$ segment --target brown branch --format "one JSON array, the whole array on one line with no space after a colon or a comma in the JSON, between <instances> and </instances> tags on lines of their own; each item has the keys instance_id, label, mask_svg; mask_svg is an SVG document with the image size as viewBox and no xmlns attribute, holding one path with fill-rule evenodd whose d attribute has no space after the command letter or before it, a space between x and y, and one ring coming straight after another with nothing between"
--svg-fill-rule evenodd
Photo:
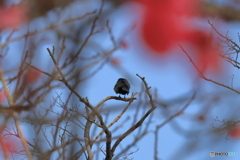
<instances>
[{"instance_id":1,"label":"brown branch","mask_svg":"<svg viewBox=\"0 0 240 160\"><path fill-rule=\"evenodd\" d=\"M115 96L109 96L105 98L98 103L95 108L98 109L101 105L107 101L112 99L119 100L127 102L130 102L137 99L138 98L133 97L137 94L136 92L134 93L133 94L131 97L127 98L123 98Z\"/></svg>"},{"instance_id":2,"label":"brown branch","mask_svg":"<svg viewBox=\"0 0 240 160\"><path fill-rule=\"evenodd\" d=\"M76 92L70 84L69 84L65 78L65 77L58 65L58 64L54 57L55 48L53 45L53 51L51 51L48 47L47 49L51 58L52 58L52 60L57 70L61 77L61 81L67 86L69 90L75 94L79 99L79 100L88 106L94 107L86 100L88 99L84 98L77 93L77 90Z\"/></svg>"},{"instance_id":3,"label":"brown branch","mask_svg":"<svg viewBox=\"0 0 240 160\"><path fill-rule=\"evenodd\" d=\"M35 106L33 105L17 105L11 106L9 107L0 105L0 113L10 113L15 112L28 111Z\"/></svg>"},{"instance_id":4,"label":"brown branch","mask_svg":"<svg viewBox=\"0 0 240 160\"><path fill-rule=\"evenodd\" d=\"M151 93L150 94L149 89L152 87L148 87L148 86L145 80L145 77L142 77L137 74L136 74L143 82L146 89L146 92L149 98L149 102L150 100L151 107L138 122L129 129L122 135L120 136L113 146L111 150L112 154L114 153L117 147L124 138L125 138L135 130L139 127L141 126L144 121L156 108L156 106L154 104Z\"/></svg>"},{"instance_id":5,"label":"brown branch","mask_svg":"<svg viewBox=\"0 0 240 160\"><path fill-rule=\"evenodd\" d=\"M25 63L26 65L34 69L39 72L44 74L50 77L55 80L59 80L60 82L60 78L59 77L55 77L52 75L44 71L43 71L36 67L26 62Z\"/></svg>"},{"instance_id":6,"label":"brown branch","mask_svg":"<svg viewBox=\"0 0 240 160\"><path fill-rule=\"evenodd\" d=\"M101 124L103 129L106 134L107 138L107 148L111 147L110 146L111 140L111 133L107 128L103 121L101 116L93 106L93 105L90 104L87 98L84 98L78 94L68 82L65 78L65 77L58 65L57 61L55 60L54 55L55 48L53 46L53 50L51 52L49 48L47 48L47 49L52 60L57 70L61 77L61 81L67 86L70 91L76 95L79 99L79 101L83 102L88 108L92 110L92 112L89 116L88 119L90 119L91 121L88 120L84 130L84 135L85 143L89 158L89 160L92 160L93 157L92 156L91 146L89 132L92 124L91 120L92 121L94 121L96 115L100 121Z\"/></svg>"},{"instance_id":7,"label":"brown branch","mask_svg":"<svg viewBox=\"0 0 240 160\"><path fill-rule=\"evenodd\" d=\"M216 33L222 37L222 38L227 40L227 41L232 43L234 47L237 47L240 51L240 46L231 39L230 39L227 37L223 35L216 29L212 23L208 20L209 25L211 25L211 26Z\"/></svg>"},{"instance_id":8,"label":"brown branch","mask_svg":"<svg viewBox=\"0 0 240 160\"><path fill-rule=\"evenodd\" d=\"M128 104L116 118L106 127L109 128L120 119L125 112L129 107L133 101L133 100L137 99L134 97L137 93L138 92L134 92L131 97L127 98L121 98L121 100L124 99L124 100L129 99L129 103ZM101 106L101 104L105 102L110 99L117 99L115 98L119 99L121 97L110 96L104 99L100 102L98 104L96 107L97 108ZM105 132L103 131L101 131L95 138L92 142L92 144L96 142L95 141Z\"/></svg>"},{"instance_id":9,"label":"brown branch","mask_svg":"<svg viewBox=\"0 0 240 160\"><path fill-rule=\"evenodd\" d=\"M164 125L168 123L173 119L178 116L182 114L185 109L189 106L194 99L196 95L196 91L193 95L183 108L179 111L167 119L162 123L156 126L155 132L154 133L155 137L154 146L154 160L158 160L159 158L157 157L158 153L158 135L159 129L163 127Z\"/></svg>"},{"instance_id":10,"label":"brown branch","mask_svg":"<svg viewBox=\"0 0 240 160\"><path fill-rule=\"evenodd\" d=\"M218 4L213 2L201 1L200 10L200 14L204 15L202 16L207 16L207 17L211 16L215 17L217 16L223 19L223 20L230 21L240 21L240 12L238 8L236 7L229 6L225 5L218 5Z\"/></svg>"},{"instance_id":11,"label":"brown branch","mask_svg":"<svg viewBox=\"0 0 240 160\"><path fill-rule=\"evenodd\" d=\"M98 14L94 19L89 33L85 39L83 43L79 48L74 57L73 57L71 62L72 62L77 59L77 58L81 53L84 47L88 42L91 37L91 36L95 34L94 30L96 26L97 21L98 21L101 14L102 14L102 10L104 5L104 0L102 0L100 8Z\"/></svg>"},{"instance_id":12,"label":"brown branch","mask_svg":"<svg viewBox=\"0 0 240 160\"><path fill-rule=\"evenodd\" d=\"M33 159L31 154L27 145L27 143L23 134L23 133L18 116L16 112L12 112L11 114L13 117L15 121L15 124L19 134L21 141L22 144L25 151L27 155L28 159L32 160ZM14 106L14 101L11 95L7 86L7 82L6 82L2 68L1 66L0 68L0 79L2 82L2 83L4 90L6 96L9 104L10 106Z\"/></svg>"},{"instance_id":13,"label":"brown branch","mask_svg":"<svg viewBox=\"0 0 240 160\"><path fill-rule=\"evenodd\" d=\"M112 32L112 30L110 26L109 25L109 20L106 21L106 26L111 40L113 44L114 48L117 48L117 43Z\"/></svg>"},{"instance_id":14,"label":"brown branch","mask_svg":"<svg viewBox=\"0 0 240 160\"><path fill-rule=\"evenodd\" d=\"M189 55L183 48L181 45L179 45L182 50L186 55L189 59L190 61L194 66L198 72L200 77L207 81L211 82L223 87L231 90L239 94L240 94L240 91L234 89L228 86L215 81L204 76L204 75L199 69L193 61L191 57Z\"/></svg>"},{"instance_id":15,"label":"brown branch","mask_svg":"<svg viewBox=\"0 0 240 160\"><path fill-rule=\"evenodd\" d=\"M10 43L17 41L18 41L25 38L26 37L32 36L43 32L49 30L54 29L61 26L66 25L64 24L79 20L83 19L88 16L96 13L96 10L95 10L91 12L89 12L87 13L82 16L75 18L71 18L62 22L62 23L56 25L52 25L45 28L41 30L30 32L27 33L21 36L11 39L10 39L4 43L2 44L0 44L0 48L4 48L6 46Z\"/></svg>"}]
</instances>

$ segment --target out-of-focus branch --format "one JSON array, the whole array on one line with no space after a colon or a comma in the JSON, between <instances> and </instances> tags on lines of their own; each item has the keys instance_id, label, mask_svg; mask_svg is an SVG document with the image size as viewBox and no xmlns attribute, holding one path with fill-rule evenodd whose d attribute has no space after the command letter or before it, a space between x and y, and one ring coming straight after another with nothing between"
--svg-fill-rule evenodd
<instances>
[{"instance_id":1,"label":"out-of-focus branch","mask_svg":"<svg viewBox=\"0 0 240 160\"><path fill-rule=\"evenodd\" d=\"M97 33L98 32L94 32L96 25L97 21L98 21L100 16L102 13L102 12L104 5L104 0L102 0L101 3L101 5L98 11L98 14L94 19L89 33L82 44L79 48L78 50L72 59L73 61L77 59L77 58L81 53L84 47L88 42L91 36ZM72 62L71 60L70 62Z\"/></svg>"},{"instance_id":2,"label":"out-of-focus branch","mask_svg":"<svg viewBox=\"0 0 240 160\"><path fill-rule=\"evenodd\" d=\"M162 123L156 126L156 128L154 134L155 138L154 145L154 160L159 160L158 156L157 158L158 154L158 141L159 141L158 137L159 129L163 127L164 125L168 123L173 119L178 116L182 114L185 109L189 106L194 99L196 95L196 91L193 95L183 108L173 115L167 119Z\"/></svg>"},{"instance_id":3,"label":"out-of-focus branch","mask_svg":"<svg viewBox=\"0 0 240 160\"><path fill-rule=\"evenodd\" d=\"M114 46L114 48L118 48L116 47L118 46L114 36L112 32L112 30L110 26L109 25L109 20L107 20L106 25L108 31L110 36L110 38Z\"/></svg>"},{"instance_id":4,"label":"out-of-focus branch","mask_svg":"<svg viewBox=\"0 0 240 160\"><path fill-rule=\"evenodd\" d=\"M40 69L26 62L25 63L26 65L34 69L39 72L44 74L50 77L55 80L59 80L60 82L60 78L58 77L52 77L54 76L50 74L44 71L43 71Z\"/></svg>"},{"instance_id":5,"label":"out-of-focus branch","mask_svg":"<svg viewBox=\"0 0 240 160\"><path fill-rule=\"evenodd\" d=\"M27 155L28 159L32 160L33 159L31 154L27 145L27 143L23 134L19 119L18 118L18 114L17 116L16 112L11 112L12 115L15 121L15 124L17 128L19 136L21 140L21 142ZM6 96L9 104L10 106L14 106L14 102L12 97L7 86L7 82L6 82L2 68L1 66L0 69L0 79L2 83L4 90Z\"/></svg>"},{"instance_id":6,"label":"out-of-focus branch","mask_svg":"<svg viewBox=\"0 0 240 160\"><path fill-rule=\"evenodd\" d=\"M3 131L7 124L9 117L10 119L10 113L9 115L5 117L3 123L0 127L0 143L2 150L5 160L10 160L8 153L9 152L5 149L7 148L3 146L5 145L4 142L5 140L2 135Z\"/></svg>"},{"instance_id":7,"label":"out-of-focus branch","mask_svg":"<svg viewBox=\"0 0 240 160\"><path fill-rule=\"evenodd\" d=\"M93 107L88 101L86 98L84 98L79 94L77 92L68 82L65 77L65 75L64 75L59 67L57 62L54 57L55 48L53 45L53 50L51 51L48 47L47 49L51 58L52 58L52 60L57 70L61 77L61 81L67 86L69 90L75 94L79 99L82 102L87 106L89 107L90 105L91 109Z\"/></svg>"},{"instance_id":8,"label":"out-of-focus branch","mask_svg":"<svg viewBox=\"0 0 240 160\"><path fill-rule=\"evenodd\" d=\"M223 20L230 21L240 21L240 10L238 8L230 7L232 6L220 5L218 4L213 2L201 1L200 12L201 15L206 16L219 17L223 19Z\"/></svg>"},{"instance_id":9,"label":"out-of-focus branch","mask_svg":"<svg viewBox=\"0 0 240 160\"><path fill-rule=\"evenodd\" d=\"M94 121L95 117L96 114L100 121L102 126L103 126L104 130L107 135L107 140L110 136L111 138L111 133L108 132L110 132L104 124L102 120L101 116L97 111L89 102L87 98L84 98L79 94L77 92L68 82L65 78L65 77L58 65L58 64L54 57L55 48L53 46L53 50L51 51L48 47L47 49L52 60L57 70L61 77L61 81L67 86L69 90L77 96L81 102L83 102L86 106L87 107L92 110L92 112L87 118L90 120L87 120L87 124L85 126L84 133L84 137L87 153L88 151L89 160L92 160L93 158L92 152L91 149L91 145L89 133L91 125L92 125L92 121ZM107 146L109 146L108 144Z\"/></svg>"},{"instance_id":10,"label":"out-of-focus branch","mask_svg":"<svg viewBox=\"0 0 240 160\"><path fill-rule=\"evenodd\" d=\"M182 50L186 55L189 59L190 61L194 66L198 72L200 77L207 81L211 82L223 87L231 90L239 94L240 94L240 91L236 90L235 89L221 83L215 81L204 76L204 75L199 69L193 61L192 59L187 52L188 51L185 51L183 47L180 45L179 45Z\"/></svg>"},{"instance_id":11,"label":"out-of-focus branch","mask_svg":"<svg viewBox=\"0 0 240 160\"><path fill-rule=\"evenodd\" d=\"M6 106L1 106L0 104L0 113L10 113L14 112L29 111L32 107L33 109L34 105L16 105L8 107Z\"/></svg>"},{"instance_id":12,"label":"out-of-focus branch","mask_svg":"<svg viewBox=\"0 0 240 160\"><path fill-rule=\"evenodd\" d=\"M46 31L57 28L58 27L59 27L71 22L83 19L90 15L92 15L96 13L96 10L95 10L91 12L89 12L87 13L82 16L75 18L71 18L66 20L59 24L53 25L51 25L43 29L37 31L29 32L21 36L11 39L10 39L4 43L2 44L0 44L0 49L3 48L9 44L13 42L18 41L27 37L39 34Z\"/></svg>"}]
</instances>

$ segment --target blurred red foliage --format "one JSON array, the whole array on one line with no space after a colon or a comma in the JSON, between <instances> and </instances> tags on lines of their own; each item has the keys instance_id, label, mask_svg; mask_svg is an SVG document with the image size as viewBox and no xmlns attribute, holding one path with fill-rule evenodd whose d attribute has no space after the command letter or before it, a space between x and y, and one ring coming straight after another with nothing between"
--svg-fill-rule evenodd
<instances>
[{"instance_id":1,"label":"blurred red foliage","mask_svg":"<svg viewBox=\"0 0 240 160\"><path fill-rule=\"evenodd\" d=\"M0 30L5 29L11 27L15 27L19 25L27 20L27 11L26 7L18 5L19 6L14 6L9 8L5 8L1 6L0 7Z\"/></svg>"},{"instance_id":2,"label":"blurred red foliage","mask_svg":"<svg viewBox=\"0 0 240 160\"><path fill-rule=\"evenodd\" d=\"M210 69L214 71L218 71L221 70L221 65L220 58L218 54L219 52L220 54L220 48L216 41L214 41L212 36L207 34L207 33L202 30L196 30L188 33L188 37L186 40L190 43L191 43L195 50L195 56L197 60L195 63L199 68L201 72L205 72L206 70Z\"/></svg>"},{"instance_id":3,"label":"blurred red foliage","mask_svg":"<svg viewBox=\"0 0 240 160\"><path fill-rule=\"evenodd\" d=\"M125 49L128 49L129 48L129 44L125 41L124 40L120 41L120 46Z\"/></svg>"},{"instance_id":4,"label":"blurred red foliage","mask_svg":"<svg viewBox=\"0 0 240 160\"><path fill-rule=\"evenodd\" d=\"M180 42L188 42L195 50L194 55L197 59L196 65L204 72L209 69L216 71L220 69L220 57L215 53L219 53L220 49L217 44L212 37L208 36L206 30L201 30L195 29L194 23L191 24L193 18L199 16L198 12L199 10L200 0L177 0L179 1L171 0L139 0L138 3L142 4L143 8L143 16L141 17L142 25L140 30L142 38L144 42L148 47L154 51L153 53L160 55L165 55L172 47L176 47Z\"/></svg>"},{"instance_id":5,"label":"blurred red foliage","mask_svg":"<svg viewBox=\"0 0 240 160\"><path fill-rule=\"evenodd\" d=\"M4 153L5 152L14 152L20 149L19 141L14 140L12 137L8 137L8 138L1 137L0 141L1 147Z\"/></svg>"},{"instance_id":6,"label":"blurred red foliage","mask_svg":"<svg viewBox=\"0 0 240 160\"><path fill-rule=\"evenodd\" d=\"M0 103L4 101L2 100L4 100L6 96L5 96L4 92L0 92Z\"/></svg>"},{"instance_id":7,"label":"blurred red foliage","mask_svg":"<svg viewBox=\"0 0 240 160\"><path fill-rule=\"evenodd\" d=\"M4 149L2 150L4 150L8 152L12 152L10 151L14 150L14 146L15 146L13 142L7 141L3 141L2 149L3 147Z\"/></svg>"},{"instance_id":8,"label":"blurred red foliage","mask_svg":"<svg viewBox=\"0 0 240 160\"><path fill-rule=\"evenodd\" d=\"M24 78L24 83L33 83L37 81L40 77L41 75L41 73L33 69L29 69L26 74Z\"/></svg>"},{"instance_id":9,"label":"blurred red foliage","mask_svg":"<svg viewBox=\"0 0 240 160\"><path fill-rule=\"evenodd\" d=\"M116 58L112 58L111 61L111 63L115 66L120 66L120 60Z\"/></svg>"},{"instance_id":10,"label":"blurred red foliage","mask_svg":"<svg viewBox=\"0 0 240 160\"><path fill-rule=\"evenodd\" d=\"M228 133L229 135L230 136L234 138L240 138L240 126L239 125L235 127L230 129Z\"/></svg>"},{"instance_id":11,"label":"blurred red foliage","mask_svg":"<svg viewBox=\"0 0 240 160\"><path fill-rule=\"evenodd\" d=\"M186 17L190 18L197 13L193 10L197 8L198 0L193 1L191 0L181 0L177 1L173 0L141 0L137 2L142 4L144 8L142 29L141 30L143 39L148 46L152 49L160 53L163 53L179 42L181 40L185 39L186 34L186 30L189 24L186 23L186 21L183 21L182 17Z\"/></svg>"}]
</instances>

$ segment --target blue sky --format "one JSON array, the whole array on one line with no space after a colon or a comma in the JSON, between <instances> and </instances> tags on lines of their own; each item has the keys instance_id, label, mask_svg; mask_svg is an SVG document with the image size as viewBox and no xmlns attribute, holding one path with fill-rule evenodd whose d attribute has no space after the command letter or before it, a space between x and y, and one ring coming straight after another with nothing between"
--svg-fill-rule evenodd
<instances>
[{"instance_id":1,"label":"blue sky","mask_svg":"<svg viewBox=\"0 0 240 160\"><path fill-rule=\"evenodd\" d=\"M137 73L145 77L148 83L152 87L151 91L156 88L159 96L163 101L170 102L174 99L182 96L190 97L190 93L196 88L200 88L200 92L196 95L207 95L202 101L194 101L186 110L183 115L177 117L173 121L189 132L193 131L196 135L187 136L182 134L173 128L174 124L170 123L161 128L159 134L159 158L164 160L167 159L190 159L213 159L209 156L210 151L221 152L236 152L240 153L239 148L240 146L239 139L235 139L225 140L227 133L218 134L214 133L210 125L218 115L219 119L231 118L232 111L236 111L240 109L235 106L231 106L231 101L235 101L237 95L231 91L201 79L201 86L197 86L196 82L197 72L182 51L177 46L172 52L176 52L180 55L172 54L167 57L163 57L153 56L149 53L136 42L134 42L132 36L137 33L131 33L126 39L130 47L128 50L123 50L115 52L113 57L120 59L121 63L120 68L124 68L131 77L130 80L131 88L131 92L138 92L140 89L141 81L134 75ZM113 87L118 78L122 77L126 78L126 75L119 73L118 68L115 68L110 65L106 65L103 69L96 74L87 84L87 90L84 94L91 100L96 103L106 96L115 95ZM131 156L136 160L145 159L153 159L153 134L150 133L137 144L136 148L140 150ZM235 75L234 81L235 87L238 87L237 81L239 77L235 69L225 64L224 71L221 75L216 76L209 74L210 78L225 84L230 85L231 81L230 75L233 74ZM205 114L207 119L204 123L193 118L203 112L204 107L208 102L208 93L211 98L211 94L221 93L219 96L225 94L221 100L211 109ZM229 31L229 37L238 42L237 34L239 30L239 23L235 22L230 23L220 22L215 26L224 34ZM167 118L163 116L162 112L166 112L161 106L157 105L152 122L151 131L155 130L154 125L161 123ZM120 17L113 19L113 29L117 35L125 29L127 20L123 18L125 13ZM174 114L177 110L182 108L186 102L174 104L174 107L168 110L169 115ZM134 108L128 110L124 117L129 116L135 113ZM217 159L239 159L239 157L217 157ZM201 20L202 25L209 28L207 20ZM121 104L124 108L125 102L118 102L112 101L111 104ZM216 19L210 19L213 23L219 21ZM123 140L123 144L127 145L128 140ZM197 150L190 149L196 145ZM113 117L117 113L111 113ZM127 127L123 127L122 130L127 129ZM133 21L129 20L130 25ZM109 103L108 107L112 107ZM184 157L183 155L190 155Z\"/></svg>"},{"instance_id":2,"label":"blue sky","mask_svg":"<svg viewBox=\"0 0 240 160\"><path fill-rule=\"evenodd\" d=\"M124 10L124 6L117 10L109 17L114 36L118 39L123 38L129 43L129 49L120 49L111 56L120 60L121 64L119 67L113 67L110 63L105 65L100 71L85 83L81 93L83 97L87 97L92 104L96 104L105 97L115 95L113 88L118 78L122 77L128 79L131 85L130 92L139 92L141 88L142 82L136 75L144 76L150 87L152 92L157 89L159 101L173 104L168 108L164 108L158 104L151 122L150 131L131 151L140 150L130 156L137 160L153 159L153 146L154 140L153 133L155 129L155 125L160 124L183 107L192 95L194 89L199 88L197 95L204 98L196 100L187 108L183 114L177 117L171 122L162 127L159 132L159 152L158 157L163 160L168 160L183 159L187 160L198 159L213 159L209 156L210 151L223 152L238 152L240 155L240 144L239 139L231 139L225 142L226 133L215 133L210 126L211 123L218 124L213 120L218 115L219 119L230 118L237 120L239 108L236 104L238 103L238 95L226 89L206 81L200 79L201 84L196 83L197 72L178 46L172 50L169 56L162 57L153 55L139 44L136 36L138 31L133 31L124 37L120 36L135 22L136 18ZM46 71L50 65L51 67L51 62L46 51L46 47L53 47L58 41L52 31L43 34L51 43L40 43L37 52L39 54L46 54L43 60L35 59L36 65L43 67ZM231 85L231 80L230 75L234 73L234 87L238 88L239 71L225 64L225 72L218 76L208 75L212 78L224 84ZM221 22L215 27L225 34L228 30L230 38L238 42L239 22L235 22L229 23ZM116 126L122 124L122 120L129 116L130 118L129 123L124 123L121 129L113 133L113 137L119 135L129 128L132 123L132 118L135 113L138 100L136 100L120 120L116 124ZM102 107L107 109L117 107L117 109L110 111L109 123L125 106L126 102L111 100ZM206 107L211 99L212 94L219 94L220 100L210 109L205 111ZM104 49L109 49L111 45L109 41L100 36L93 40L101 44ZM138 130L138 129L125 139L121 143L123 147L132 141ZM38 19L32 25L33 29L39 27L43 27L47 24L38 23L43 19ZM72 7L72 11L65 15L66 18L75 14L74 9L84 9L76 5ZM195 118L200 114L206 115L206 122L199 121ZM209 27L207 19L200 22L203 27ZM10 66L14 65L15 61L10 61L13 56L9 56ZM178 126L185 130L190 132L182 132L175 127ZM227 157L227 159L236 160L240 158L239 157ZM226 157L217 157L217 159L226 159ZM212 22L217 22L217 19L211 19ZM181 102L180 98L187 98ZM197 150L190 150L196 146ZM55 17L51 14L53 22ZM195 133L189 135L186 133ZM142 127L146 124L145 122Z\"/></svg>"}]
</instances>

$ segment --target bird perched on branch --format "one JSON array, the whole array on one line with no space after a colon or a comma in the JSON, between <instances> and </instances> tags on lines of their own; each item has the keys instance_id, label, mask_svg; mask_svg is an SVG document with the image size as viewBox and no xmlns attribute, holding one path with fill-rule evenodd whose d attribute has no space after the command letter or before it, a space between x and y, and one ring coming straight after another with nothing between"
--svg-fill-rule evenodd
<instances>
[{"instance_id":1,"label":"bird perched on branch","mask_svg":"<svg viewBox=\"0 0 240 160\"><path fill-rule=\"evenodd\" d=\"M116 94L120 94L124 95L129 94L130 85L128 81L127 80L123 78L119 78L117 82L114 87L114 92L115 90ZM119 96L120 98L120 95ZM124 97L125 99L125 96Z\"/></svg>"}]
</instances>

